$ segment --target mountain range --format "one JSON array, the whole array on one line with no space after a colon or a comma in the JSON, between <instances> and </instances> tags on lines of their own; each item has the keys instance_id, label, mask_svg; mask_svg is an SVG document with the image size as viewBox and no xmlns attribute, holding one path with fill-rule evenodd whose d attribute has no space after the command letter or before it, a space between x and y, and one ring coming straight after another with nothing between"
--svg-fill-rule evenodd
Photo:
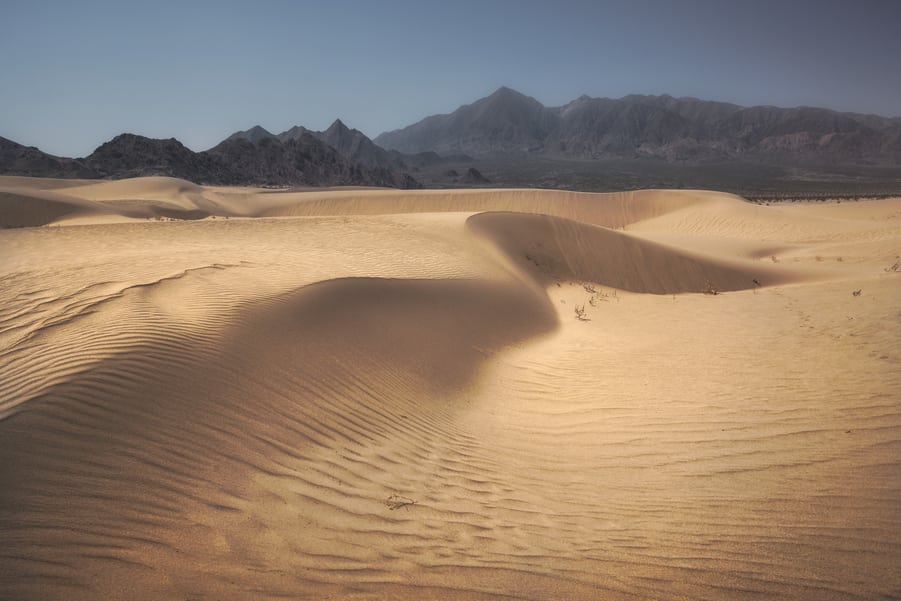
<instances>
[{"instance_id":1,"label":"mountain range","mask_svg":"<svg viewBox=\"0 0 901 601\"><path fill-rule=\"evenodd\" d=\"M348 129L339 119L325 132L315 132L297 126L277 136L258 126L231 135L208 151L193 152L175 139L153 139L129 133L122 134L103 144L87 157L77 159L56 157L0 137L0 173L40 177L119 178L159 175L183 178L197 183L227 185L295 186L357 185L408 188L422 187L415 179L400 170L408 168L401 153L386 151L376 146L360 132ZM442 159L437 155L426 153L409 157L414 164Z\"/></svg>"},{"instance_id":2,"label":"mountain range","mask_svg":"<svg viewBox=\"0 0 901 601\"><path fill-rule=\"evenodd\" d=\"M561 107L547 108L535 99L503 86L491 95L457 109L453 113L430 116L408 127L379 135L373 142L384 148L409 153L432 151L442 154L465 153L476 158L525 155L572 159L630 159L651 158L674 162L695 162L747 160L776 163L789 163L897 165L901 162L901 118L888 118L809 107L779 108L770 106L744 107L727 103L667 96L627 96L619 99L580 97Z\"/></svg>"},{"instance_id":3,"label":"mountain range","mask_svg":"<svg viewBox=\"0 0 901 601\"><path fill-rule=\"evenodd\" d=\"M232 134L207 151L194 152L175 139L154 139L124 133L99 146L91 155L81 158L56 157L0 137L0 174L78 178L118 178L164 174L206 184L284 186L360 185L411 188L422 186L410 173L417 173L430 186L487 184L488 180L472 165L504 161L504 177L490 176L496 185L550 185L554 187L579 187L579 183L560 181L561 165L578 165L581 171L623 160L657 166L736 165L740 167L762 165L796 168L815 165L839 173L848 166L892 171L878 176L898 183L896 170L901 164L901 119L807 107L781 108L767 106L747 107L700 99L632 95L617 99L580 97L561 107L550 107L505 86L492 94L447 114L433 115L407 127L379 135L373 140L337 119L326 131L314 131L298 125L276 135L258 126ZM547 179L535 171L546 164L553 173ZM654 185L639 178L633 185ZM462 169L464 176L446 166Z\"/></svg>"}]
</instances>

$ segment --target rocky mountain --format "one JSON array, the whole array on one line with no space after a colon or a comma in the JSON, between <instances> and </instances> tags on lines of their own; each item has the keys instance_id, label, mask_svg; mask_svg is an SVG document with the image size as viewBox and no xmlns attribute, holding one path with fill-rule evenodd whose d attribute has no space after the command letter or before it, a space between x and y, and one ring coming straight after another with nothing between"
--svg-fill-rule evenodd
<instances>
[{"instance_id":1,"label":"rocky mountain","mask_svg":"<svg viewBox=\"0 0 901 601\"><path fill-rule=\"evenodd\" d=\"M344 158L365 168L377 170L390 170L399 174L444 162L448 160L434 152L426 152L408 155L394 150L389 151L377 145L359 130L348 127L338 118L326 131L316 131L300 126L294 126L287 130L276 135L259 126L236 132L223 141L228 142L240 139L256 143L265 139L274 139L284 144L300 140L305 136L311 136L334 148Z\"/></svg>"},{"instance_id":2,"label":"rocky mountain","mask_svg":"<svg viewBox=\"0 0 901 601\"><path fill-rule=\"evenodd\" d=\"M359 130L348 128L339 118L326 131L313 133L317 138L333 147L342 155L351 160L367 166L402 170L408 168L399 155L393 155L373 142Z\"/></svg>"},{"instance_id":3,"label":"rocky mountain","mask_svg":"<svg viewBox=\"0 0 901 601\"><path fill-rule=\"evenodd\" d=\"M175 139L161 140L125 133L98 147L90 156L76 159L53 156L0 137L0 173L44 177L119 178L147 175L169 175L200 183L231 185L363 185L399 187L421 187L409 173L435 187L462 185L530 185L592 189L615 184L621 187L682 186L681 176L668 168L708 168L712 165L730 166L735 189L770 189L760 174L777 167L784 183L810 177L825 182L844 178L856 186L863 181L897 182L896 170L901 164L901 119L839 112L813 107L781 108L769 106L747 107L692 98L632 95L617 99L582 96L561 107L546 107L534 99L506 87L449 114L432 116L408 127L382 134L374 141L337 119L326 131L313 131L298 125L276 135L258 125L233 134L206 152L193 152ZM719 186L722 178L703 185Z\"/></svg>"},{"instance_id":4,"label":"rocky mountain","mask_svg":"<svg viewBox=\"0 0 901 601\"><path fill-rule=\"evenodd\" d=\"M207 153L195 153L173 138L167 139L153 139L125 132L100 146L90 155L81 160L101 177L118 179L123 178L160 175L182 178L199 183L233 184L241 182L242 178L240 174L233 171L226 164Z\"/></svg>"},{"instance_id":5,"label":"rocky mountain","mask_svg":"<svg viewBox=\"0 0 901 601\"><path fill-rule=\"evenodd\" d=\"M223 141L230 141L238 139L247 140L251 142L257 142L261 140L275 138L276 136L257 124L250 129L236 132Z\"/></svg>"},{"instance_id":6,"label":"rocky mountain","mask_svg":"<svg viewBox=\"0 0 901 601\"><path fill-rule=\"evenodd\" d=\"M330 145L346 158L368 167L383 168L401 172L414 171L420 168L442 163L449 159L431 151L412 154L407 154L394 150L387 150L377 145L359 130L348 127L338 118L326 131L315 131L299 126L295 126L275 136L282 141L296 139L305 134L309 134ZM246 132L238 132L232 136L248 136L251 129ZM449 157L455 161L461 157Z\"/></svg>"},{"instance_id":7,"label":"rocky mountain","mask_svg":"<svg viewBox=\"0 0 901 601\"><path fill-rule=\"evenodd\" d=\"M28 147L2 137L0 137L0 173L11 175L42 177L75 178L95 178L99 176L96 172L80 160L58 157L45 153L34 147Z\"/></svg>"},{"instance_id":8,"label":"rocky mountain","mask_svg":"<svg viewBox=\"0 0 901 601\"><path fill-rule=\"evenodd\" d=\"M403 129L381 134L373 141L380 146L406 153L433 151L442 154L463 153L476 156L491 154L534 151L542 149L545 138L558 126L559 116L553 111L547 109L536 100L506 87L502 87L490 96L460 108L452 114L430 116L415 124Z\"/></svg>"},{"instance_id":9,"label":"rocky mountain","mask_svg":"<svg viewBox=\"0 0 901 601\"><path fill-rule=\"evenodd\" d=\"M410 188L422 187L411 176L397 172L386 166L367 164L345 157L330 145L305 130L295 128L293 137L282 139L257 126L245 131L237 132L210 150L202 152L193 152L175 139L153 139L129 133L122 134L103 144L87 157L80 159L54 157L33 148L0 138L0 174L49 177L122 178L158 175L176 177L203 184L288 186L295 185L353 185Z\"/></svg>"},{"instance_id":10,"label":"rocky mountain","mask_svg":"<svg viewBox=\"0 0 901 601\"><path fill-rule=\"evenodd\" d=\"M536 100L505 87L488 96L449 114L431 116L403 129L383 133L374 140L377 145L407 153L434 151L442 154L463 152L478 157L525 155L580 159L621 159L652 158L670 161L711 161L748 160L766 162L897 165L901 160L901 120L814 108L741 107L733 104L667 96L628 96L618 99L581 97L561 107L545 107Z\"/></svg>"},{"instance_id":11,"label":"rocky mountain","mask_svg":"<svg viewBox=\"0 0 901 601\"><path fill-rule=\"evenodd\" d=\"M305 134L310 134L316 137L322 133L310 130L302 126L296 125L287 130L275 136L277 139L283 142L290 140L299 138Z\"/></svg>"},{"instance_id":12,"label":"rocky mountain","mask_svg":"<svg viewBox=\"0 0 901 601\"><path fill-rule=\"evenodd\" d=\"M232 174L239 174L245 181L266 185L358 185L409 188L421 187L410 175L398 173L385 167L371 166L346 158L334 148L308 132L298 132L297 137L281 139L277 136L261 137L254 141L248 138L232 136L213 148L201 154L215 159Z\"/></svg>"}]
</instances>

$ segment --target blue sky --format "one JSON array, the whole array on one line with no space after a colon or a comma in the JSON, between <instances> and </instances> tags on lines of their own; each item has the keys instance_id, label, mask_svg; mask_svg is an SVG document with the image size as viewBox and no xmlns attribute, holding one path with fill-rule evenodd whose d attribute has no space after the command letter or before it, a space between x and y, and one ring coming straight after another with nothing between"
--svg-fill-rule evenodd
<instances>
[{"instance_id":1,"label":"blue sky","mask_svg":"<svg viewBox=\"0 0 901 601\"><path fill-rule=\"evenodd\" d=\"M410 124L429 114L449 112L506 84L550 106L562 105L580 95L619 97L630 93L692 96L741 104L808 105L901 117L901 1L718 0L546 1L518 0L443 1L370 0L215 2L184 0L172 2L0 0L0 135L62 156L83 156L114 135L127 131L153 137L175 137L194 150L207 149L234 131L258 124L276 133L297 124L324 130L336 117L371 136Z\"/></svg>"}]
</instances>

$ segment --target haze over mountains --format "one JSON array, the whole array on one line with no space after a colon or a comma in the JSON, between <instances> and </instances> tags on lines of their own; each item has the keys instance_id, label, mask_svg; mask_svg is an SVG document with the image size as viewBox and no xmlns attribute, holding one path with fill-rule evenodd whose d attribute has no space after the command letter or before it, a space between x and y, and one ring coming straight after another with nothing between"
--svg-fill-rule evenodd
<instances>
[{"instance_id":1,"label":"haze over mountains","mask_svg":"<svg viewBox=\"0 0 901 601\"><path fill-rule=\"evenodd\" d=\"M495 185L596 189L560 172L560 165L579 165L579 170L600 170L604 161L648 161L647 173L704 165L737 165L758 173L763 165L784 168L816 167L834 171L848 182L860 178L858 173L841 172L841 168L882 169L879 180L895 186L900 180L894 172L901 163L901 119L812 108L742 107L734 104L668 96L627 96L619 99L580 97L561 107L552 107L504 86L492 94L447 114L431 116L402 129L383 133L373 140L337 119L326 131L313 131L298 125L276 135L259 126L232 134L209 150L195 153L174 139L158 140L125 133L98 147L91 155L79 159L61 158L0 138L0 173L48 177L119 178L149 175L173 176L204 184L293 186L362 185L408 188L473 183L470 179L445 176L481 163ZM661 179L650 176L615 184L640 187L656 185ZM483 161L503 161L505 166L500 174ZM535 159L554 161L552 166L527 162ZM557 177L543 177L542 169L555 172ZM489 182L480 176L475 185Z\"/></svg>"},{"instance_id":2,"label":"haze over mountains","mask_svg":"<svg viewBox=\"0 0 901 601\"><path fill-rule=\"evenodd\" d=\"M510 88L502 87L491 95L448 114L430 116L411 126L379 135L374 141L385 148L406 152L466 153L478 157L524 154L581 159L622 158L652 158L674 161L756 160L770 162L897 165L901 157L901 118L887 118L808 107L784 108L761 106L748 108L726 103L667 96L628 96L619 99L580 97L561 107L550 108Z\"/></svg>"}]
</instances>

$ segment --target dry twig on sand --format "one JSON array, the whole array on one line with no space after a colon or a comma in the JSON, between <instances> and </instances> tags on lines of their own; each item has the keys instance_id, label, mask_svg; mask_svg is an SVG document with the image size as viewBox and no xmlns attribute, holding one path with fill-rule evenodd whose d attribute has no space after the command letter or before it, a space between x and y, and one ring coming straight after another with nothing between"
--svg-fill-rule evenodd
<instances>
[{"instance_id":1,"label":"dry twig on sand","mask_svg":"<svg viewBox=\"0 0 901 601\"><path fill-rule=\"evenodd\" d=\"M578 305L574 306L574 311L577 319L583 321L590 321L590 318L587 316L584 304L580 306Z\"/></svg>"},{"instance_id":2,"label":"dry twig on sand","mask_svg":"<svg viewBox=\"0 0 901 601\"><path fill-rule=\"evenodd\" d=\"M385 504L390 510L394 510L402 508L408 508L418 502L410 498L395 494L393 494L386 499Z\"/></svg>"}]
</instances>

